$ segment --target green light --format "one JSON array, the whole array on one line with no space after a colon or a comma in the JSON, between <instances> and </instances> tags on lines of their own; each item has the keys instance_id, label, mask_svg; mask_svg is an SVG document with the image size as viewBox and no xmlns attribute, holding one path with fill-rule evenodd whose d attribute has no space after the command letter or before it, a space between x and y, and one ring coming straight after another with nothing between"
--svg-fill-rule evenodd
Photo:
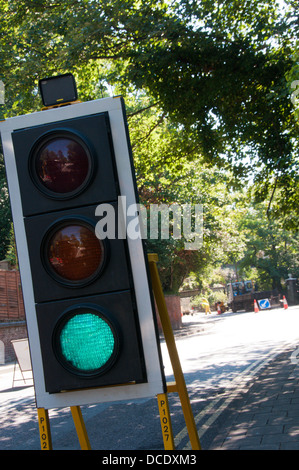
<instances>
[{"instance_id":1,"label":"green light","mask_svg":"<svg viewBox=\"0 0 299 470\"><path fill-rule=\"evenodd\" d=\"M85 372L96 371L106 365L114 353L115 345L115 338L109 324L99 316L91 313L85 313L81 314L77 314L72 317L66 322L61 331L59 340L63 357L73 367L79 371Z\"/></svg>"}]
</instances>

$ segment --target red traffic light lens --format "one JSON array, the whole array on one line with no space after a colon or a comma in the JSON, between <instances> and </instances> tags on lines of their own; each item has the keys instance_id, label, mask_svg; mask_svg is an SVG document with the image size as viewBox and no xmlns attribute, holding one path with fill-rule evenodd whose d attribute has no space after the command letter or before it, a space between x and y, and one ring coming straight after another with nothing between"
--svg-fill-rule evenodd
<instances>
[{"instance_id":1,"label":"red traffic light lens","mask_svg":"<svg viewBox=\"0 0 299 470\"><path fill-rule=\"evenodd\" d=\"M45 144L40 150L36 162L36 166L37 174L42 184L51 191L58 193L68 193L78 189L84 183L89 171L89 160L85 149L77 142L71 139L61 138L54 138Z\"/></svg>"},{"instance_id":2,"label":"red traffic light lens","mask_svg":"<svg viewBox=\"0 0 299 470\"><path fill-rule=\"evenodd\" d=\"M96 237L94 227L85 223L78 222L76 223L65 223L56 227L47 238L46 245L46 261L52 275L63 282L78 284L87 282L97 276L103 267L106 253L103 242Z\"/></svg>"},{"instance_id":3,"label":"red traffic light lens","mask_svg":"<svg viewBox=\"0 0 299 470\"><path fill-rule=\"evenodd\" d=\"M57 131L43 137L38 143L33 152L32 167L32 173L33 179L41 191L49 195L50 197L59 198L71 197L81 191L88 183L92 174L92 169L93 161L87 145L76 135L70 132L62 132Z\"/></svg>"}]
</instances>

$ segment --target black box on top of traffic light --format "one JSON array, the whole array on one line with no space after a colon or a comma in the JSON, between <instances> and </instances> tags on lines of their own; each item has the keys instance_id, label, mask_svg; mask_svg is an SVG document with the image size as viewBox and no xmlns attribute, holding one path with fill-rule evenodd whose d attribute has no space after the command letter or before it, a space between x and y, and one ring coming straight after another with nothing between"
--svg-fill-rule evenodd
<instances>
[{"instance_id":1,"label":"black box on top of traffic light","mask_svg":"<svg viewBox=\"0 0 299 470\"><path fill-rule=\"evenodd\" d=\"M165 391L165 386L144 248L141 240L133 241L118 236L118 226L123 208L118 205L120 195L136 203L136 189L123 103L121 99L109 99L75 105L11 119L4 123L1 130L16 237L36 391L39 405L48 408L59 406L76 400L76 404L114 400L115 385L124 386L125 392L116 392L116 397L145 396L152 393L154 383L155 393ZM100 237L96 229L99 219L97 207L110 207L114 218L115 236ZM109 386L113 392L107 396Z\"/></svg>"}]
</instances>

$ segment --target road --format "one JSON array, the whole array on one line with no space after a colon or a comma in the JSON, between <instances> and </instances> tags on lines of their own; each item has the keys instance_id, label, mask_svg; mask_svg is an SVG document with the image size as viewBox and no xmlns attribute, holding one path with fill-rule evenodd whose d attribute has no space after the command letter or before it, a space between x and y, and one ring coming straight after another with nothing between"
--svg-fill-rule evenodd
<instances>
[{"instance_id":1,"label":"road","mask_svg":"<svg viewBox=\"0 0 299 470\"><path fill-rule=\"evenodd\" d=\"M176 343L202 447L207 449L217 431L218 423L225 423L226 410L231 402L247 387L247 383L258 377L259 370L281 352L288 348L294 352L299 346L299 306L286 309L275 309L267 311L231 313L206 315L202 313L183 317L183 327L175 333ZM155 397L148 400L93 405L81 407L92 449L99 450L162 450L163 446L157 401ZM13 365L1 365L0 370L0 450L40 450L40 444L33 386L23 386L23 382L16 382L12 389ZM71 450L80 448L69 408L49 411L53 444L54 450ZM169 396L171 416L176 449L189 449L190 445L183 415L177 394L172 392ZM165 342L162 337L161 346L167 381L174 380Z\"/></svg>"}]
</instances>

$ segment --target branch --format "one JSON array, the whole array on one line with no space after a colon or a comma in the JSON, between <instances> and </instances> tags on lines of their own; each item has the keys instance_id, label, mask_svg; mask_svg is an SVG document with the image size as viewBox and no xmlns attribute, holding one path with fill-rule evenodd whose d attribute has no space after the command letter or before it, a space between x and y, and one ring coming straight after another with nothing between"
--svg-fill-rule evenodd
<instances>
[{"instance_id":1,"label":"branch","mask_svg":"<svg viewBox=\"0 0 299 470\"><path fill-rule=\"evenodd\" d=\"M163 122L165 115L163 114L160 118L154 125L154 126L150 128L148 132L144 137L139 140L138 144L142 143L143 142L148 139L152 132ZM137 142L136 143L137 145Z\"/></svg>"},{"instance_id":2,"label":"branch","mask_svg":"<svg viewBox=\"0 0 299 470\"><path fill-rule=\"evenodd\" d=\"M130 113L127 114L127 118L129 118L141 113L153 107L154 107L159 104L159 100L158 102L152 104L148 106L137 110L137 111Z\"/></svg>"},{"instance_id":3,"label":"branch","mask_svg":"<svg viewBox=\"0 0 299 470\"><path fill-rule=\"evenodd\" d=\"M274 186L269 202L266 213L267 215L268 220L269 218L269 214L271 206L272 201L274 196L274 192L275 194L278 178L278 176L275 177L275 182Z\"/></svg>"}]
</instances>

